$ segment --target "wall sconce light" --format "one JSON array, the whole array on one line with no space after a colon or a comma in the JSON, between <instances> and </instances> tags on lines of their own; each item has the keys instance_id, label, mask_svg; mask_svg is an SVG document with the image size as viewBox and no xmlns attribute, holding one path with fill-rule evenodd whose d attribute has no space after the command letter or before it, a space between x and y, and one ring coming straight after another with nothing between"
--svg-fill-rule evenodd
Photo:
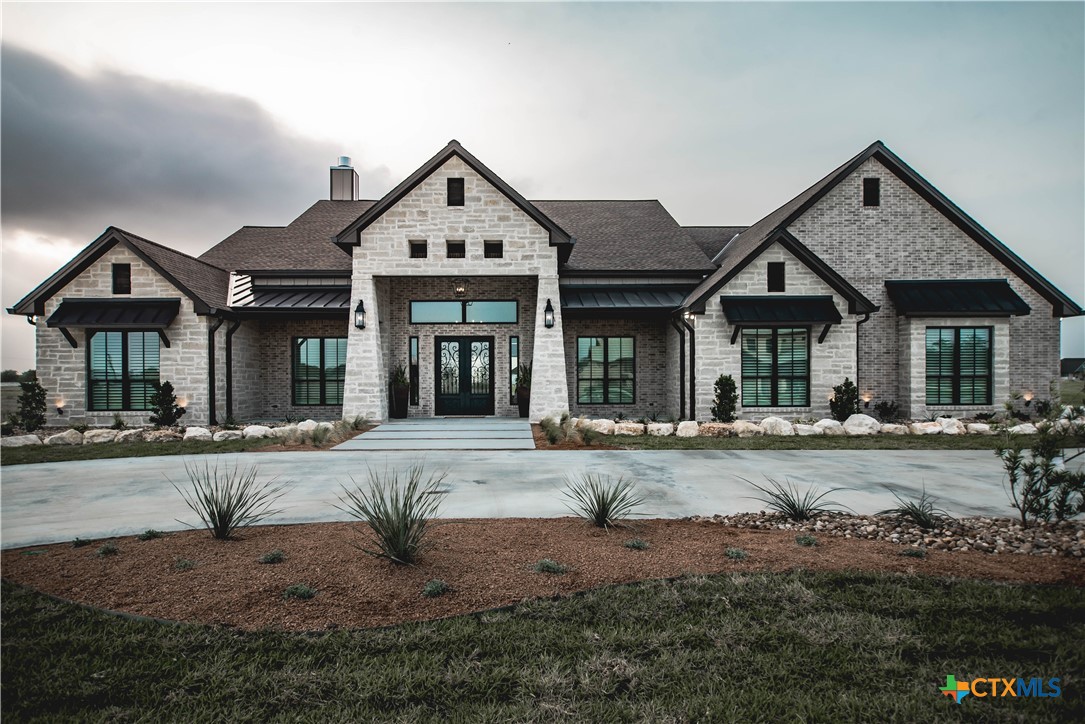
<instances>
[{"instance_id":1,"label":"wall sconce light","mask_svg":"<svg viewBox=\"0 0 1085 724\"><path fill-rule=\"evenodd\" d=\"M187 397L183 396L177 398L177 405L183 409L187 408L188 404Z\"/></svg>"},{"instance_id":2,"label":"wall sconce light","mask_svg":"<svg viewBox=\"0 0 1085 724\"><path fill-rule=\"evenodd\" d=\"M361 330L364 330L366 326L366 312L364 307L364 303L360 298L358 304L354 312L354 323L356 327Z\"/></svg>"},{"instance_id":3,"label":"wall sconce light","mask_svg":"<svg viewBox=\"0 0 1085 724\"><path fill-rule=\"evenodd\" d=\"M1031 392L1027 392L1023 394L1024 404L1025 407L1029 407L1035 395Z\"/></svg>"},{"instance_id":4,"label":"wall sconce light","mask_svg":"<svg viewBox=\"0 0 1085 724\"><path fill-rule=\"evenodd\" d=\"M685 319L692 323L695 319L696 318L693 312L687 312L685 315Z\"/></svg>"},{"instance_id":5,"label":"wall sconce light","mask_svg":"<svg viewBox=\"0 0 1085 724\"><path fill-rule=\"evenodd\" d=\"M65 402L64 398L57 398L55 401L55 405L57 414L62 416L64 413L63 409Z\"/></svg>"},{"instance_id":6,"label":"wall sconce light","mask_svg":"<svg viewBox=\"0 0 1085 724\"><path fill-rule=\"evenodd\" d=\"M547 329L552 328L555 323L555 312L550 299L548 297L544 311L544 324Z\"/></svg>"},{"instance_id":7,"label":"wall sconce light","mask_svg":"<svg viewBox=\"0 0 1085 724\"><path fill-rule=\"evenodd\" d=\"M29 325L36 327L37 321L37 315L26 315L26 319Z\"/></svg>"},{"instance_id":8,"label":"wall sconce light","mask_svg":"<svg viewBox=\"0 0 1085 724\"><path fill-rule=\"evenodd\" d=\"M864 407L868 409L873 398L873 393L867 392L862 395L862 399L864 403Z\"/></svg>"},{"instance_id":9,"label":"wall sconce light","mask_svg":"<svg viewBox=\"0 0 1085 724\"><path fill-rule=\"evenodd\" d=\"M453 279L453 287L454 295L458 298L466 297L467 289L467 280L462 278Z\"/></svg>"}]
</instances>

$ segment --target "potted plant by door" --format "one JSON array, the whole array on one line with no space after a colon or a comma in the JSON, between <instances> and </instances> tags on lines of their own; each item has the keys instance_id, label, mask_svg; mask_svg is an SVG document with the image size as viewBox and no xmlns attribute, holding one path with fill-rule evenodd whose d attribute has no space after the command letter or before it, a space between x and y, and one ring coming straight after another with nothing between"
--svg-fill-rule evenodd
<instances>
[{"instance_id":1,"label":"potted plant by door","mask_svg":"<svg viewBox=\"0 0 1085 724\"><path fill-rule=\"evenodd\" d=\"M390 414L392 418L407 418L410 387L406 366L400 365L393 370L391 382L392 392L392 408Z\"/></svg>"},{"instance_id":2,"label":"potted plant by door","mask_svg":"<svg viewBox=\"0 0 1085 724\"><path fill-rule=\"evenodd\" d=\"M520 418L525 418L529 417L530 403L531 375L531 366L528 364L520 364L517 369L516 396L519 413Z\"/></svg>"}]
</instances>

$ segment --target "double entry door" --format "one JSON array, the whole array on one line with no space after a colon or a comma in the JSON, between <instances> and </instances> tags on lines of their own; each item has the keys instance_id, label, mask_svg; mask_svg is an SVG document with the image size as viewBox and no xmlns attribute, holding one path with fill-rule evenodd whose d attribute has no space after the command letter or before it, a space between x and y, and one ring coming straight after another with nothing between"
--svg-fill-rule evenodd
<instances>
[{"instance_id":1,"label":"double entry door","mask_svg":"<svg viewBox=\"0 0 1085 724\"><path fill-rule=\"evenodd\" d=\"M495 411L494 381L493 377L494 337L435 337L436 378L435 383L435 415L492 415Z\"/></svg>"}]
</instances>

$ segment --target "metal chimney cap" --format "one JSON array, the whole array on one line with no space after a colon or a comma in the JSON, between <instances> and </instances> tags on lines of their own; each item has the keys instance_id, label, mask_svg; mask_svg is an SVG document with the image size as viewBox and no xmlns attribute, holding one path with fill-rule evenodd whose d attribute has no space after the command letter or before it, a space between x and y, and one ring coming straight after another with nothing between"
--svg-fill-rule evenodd
<instances>
[{"instance_id":1,"label":"metal chimney cap","mask_svg":"<svg viewBox=\"0 0 1085 724\"><path fill-rule=\"evenodd\" d=\"M351 168L351 158L348 156L340 156L338 159L338 168Z\"/></svg>"}]
</instances>

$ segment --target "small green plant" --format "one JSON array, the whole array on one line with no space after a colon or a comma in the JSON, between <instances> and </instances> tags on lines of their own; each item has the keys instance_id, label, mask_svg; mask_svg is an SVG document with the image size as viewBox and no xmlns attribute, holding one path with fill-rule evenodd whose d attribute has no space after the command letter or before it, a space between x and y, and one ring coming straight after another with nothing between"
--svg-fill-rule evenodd
<instances>
[{"instance_id":1,"label":"small green plant","mask_svg":"<svg viewBox=\"0 0 1085 724\"><path fill-rule=\"evenodd\" d=\"M553 445L563 438L563 433L561 425L551 417L547 417L542 419L539 424L549 444Z\"/></svg>"},{"instance_id":2,"label":"small green plant","mask_svg":"<svg viewBox=\"0 0 1085 724\"><path fill-rule=\"evenodd\" d=\"M579 429L578 432L582 444L586 446L592 446L603 437L603 434L592 428L585 427Z\"/></svg>"},{"instance_id":3,"label":"small green plant","mask_svg":"<svg viewBox=\"0 0 1085 724\"><path fill-rule=\"evenodd\" d=\"M284 553L280 550L276 549L263 555L258 559L260 564L277 564L282 563L285 559Z\"/></svg>"},{"instance_id":4,"label":"small green plant","mask_svg":"<svg viewBox=\"0 0 1085 724\"><path fill-rule=\"evenodd\" d=\"M137 536L140 541L147 541L164 537L164 533L155 529L148 529Z\"/></svg>"},{"instance_id":5,"label":"small green plant","mask_svg":"<svg viewBox=\"0 0 1085 724\"><path fill-rule=\"evenodd\" d=\"M309 600L316 596L317 591L311 587L305 584L293 584L285 589L283 596L285 600L294 599Z\"/></svg>"},{"instance_id":6,"label":"small green plant","mask_svg":"<svg viewBox=\"0 0 1085 724\"><path fill-rule=\"evenodd\" d=\"M46 392L36 378L20 382L21 391L17 400L17 409L14 415L18 425L28 432L32 432L45 426Z\"/></svg>"},{"instance_id":7,"label":"small green plant","mask_svg":"<svg viewBox=\"0 0 1085 724\"><path fill-rule=\"evenodd\" d=\"M435 598L443 595L451 590L448 584L441 580L435 579L427 581L422 591L422 595L428 598Z\"/></svg>"},{"instance_id":8,"label":"small green plant","mask_svg":"<svg viewBox=\"0 0 1085 724\"><path fill-rule=\"evenodd\" d=\"M287 413L284 417L284 422L289 425L290 424L294 424L302 421L304 418L301 416L290 413Z\"/></svg>"},{"instance_id":9,"label":"small green plant","mask_svg":"<svg viewBox=\"0 0 1085 724\"><path fill-rule=\"evenodd\" d=\"M890 490L898 502L899 506L881 511L877 515L895 516L904 519L909 520L920 527L926 530L938 527L947 519L952 518L945 510L935 507L934 503L936 499L926 493L924 485L920 497L914 500L906 500L902 498L894 491Z\"/></svg>"},{"instance_id":10,"label":"small green plant","mask_svg":"<svg viewBox=\"0 0 1085 724\"><path fill-rule=\"evenodd\" d=\"M178 419L185 414L186 409L176 404L176 396L172 382L167 381L160 383L152 383L153 391L150 401L151 413L148 420L154 425L167 427L175 425Z\"/></svg>"},{"instance_id":11,"label":"small green plant","mask_svg":"<svg viewBox=\"0 0 1085 724\"><path fill-rule=\"evenodd\" d=\"M887 423L898 423L902 418L897 401L883 400L874 404L875 415L880 422Z\"/></svg>"},{"instance_id":12,"label":"small green plant","mask_svg":"<svg viewBox=\"0 0 1085 724\"><path fill-rule=\"evenodd\" d=\"M618 412L617 412L614 418L615 423L616 422L621 422L625 420L625 416L624 412L620 411Z\"/></svg>"},{"instance_id":13,"label":"small green plant","mask_svg":"<svg viewBox=\"0 0 1085 724\"><path fill-rule=\"evenodd\" d=\"M725 555L728 559L735 560L744 560L748 558L748 553L744 550L739 548L730 548L726 548Z\"/></svg>"},{"instance_id":14,"label":"small green plant","mask_svg":"<svg viewBox=\"0 0 1085 724\"><path fill-rule=\"evenodd\" d=\"M73 548L79 548L84 547L90 545L92 541L87 540L77 537L72 540L71 544Z\"/></svg>"},{"instance_id":15,"label":"small green plant","mask_svg":"<svg viewBox=\"0 0 1085 724\"><path fill-rule=\"evenodd\" d=\"M1032 522L1054 520L1059 523L1085 511L1085 471L1076 471L1057 465L1056 460L1062 453L1056 437L1050 434L1049 429L1045 429L1035 436L1032 446L1027 457L1019 441L1010 437L1003 441L996 453L1002 459L1008 480L1007 490L1011 505L1018 513L1022 526L1026 527Z\"/></svg>"},{"instance_id":16,"label":"small green plant","mask_svg":"<svg viewBox=\"0 0 1085 724\"><path fill-rule=\"evenodd\" d=\"M73 423L69 425L69 429L73 430L80 433L80 434L84 433L89 429L89 425L82 423Z\"/></svg>"},{"instance_id":17,"label":"small green plant","mask_svg":"<svg viewBox=\"0 0 1085 724\"><path fill-rule=\"evenodd\" d=\"M343 486L343 495L338 497L342 505L335 506L366 525L376 538L377 550L361 548L364 552L402 564L412 564L429 544L426 535L440 507L440 487L446 473L432 473L427 476L423 464L415 464L404 472L386 469L383 474L368 469L369 490L365 491L355 483L352 489Z\"/></svg>"},{"instance_id":18,"label":"small green plant","mask_svg":"<svg viewBox=\"0 0 1085 724\"><path fill-rule=\"evenodd\" d=\"M127 428L127 424L123 417L120 413L114 413L113 420L111 428L115 430L122 430Z\"/></svg>"},{"instance_id":19,"label":"small green plant","mask_svg":"<svg viewBox=\"0 0 1085 724\"><path fill-rule=\"evenodd\" d=\"M833 395L829 402L831 414L834 419L840 422L846 421L850 416L859 412L859 395L855 384L846 377L842 383L833 387Z\"/></svg>"},{"instance_id":20,"label":"small green plant","mask_svg":"<svg viewBox=\"0 0 1085 724\"><path fill-rule=\"evenodd\" d=\"M98 548L97 555L100 557L116 556L119 552L119 548L113 543L106 543Z\"/></svg>"},{"instance_id":21,"label":"small green plant","mask_svg":"<svg viewBox=\"0 0 1085 724\"><path fill-rule=\"evenodd\" d=\"M925 550L921 548L908 548L899 552L900 557L901 556L922 559L928 555Z\"/></svg>"},{"instance_id":22,"label":"small green plant","mask_svg":"<svg viewBox=\"0 0 1085 724\"><path fill-rule=\"evenodd\" d=\"M740 477L744 481L763 493L763 496L755 496L754 499L761 501L773 510L782 514L787 518L794 521L805 521L820 513L833 511L830 506L840 505L834 501L822 500L825 496L844 489L845 488L834 488L819 492L815 486L809 486L805 492L800 492L798 488L787 479L784 485L770 478L766 478L770 487L764 487Z\"/></svg>"},{"instance_id":23,"label":"small green plant","mask_svg":"<svg viewBox=\"0 0 1085 724\"><path fill-rule=\"evenodd\" d=\"M226 430L236 430L239 426L236 420L233 415L229 415L222 424L222 428Z\"/></svg>"},{"instance_id":24,"label":"small green plant","mask_svg":"<svg viewBox=\"0 0 1085 724\"><path fill-rule=\"evenodd\" d=\"M183 490L174 483L170 481L190 509L196 513L213 538L223 540L230 538L236 530L256 524L282 511L271 506L286 492L285 484L275 484L275 479L264 482L257 482L258 470L256 465L238 472L237 465L219 467L218 462L212 468L206 461L202 468L197 464L185 464L185 469L191 485L191 491Z\"/></svg>"},{"instance_id":25,"label":"small green plant","mask_svg":"<svg viewBox=\"0 0 1085 724\"><path fill-rule=\"evenodd\" d=\"M733 377L729 375L720 375L714 383L714 403L711 409L714 421L721 422L730 422L734 420L737 401L737 388Z\"/></svg>"},{"instance_id":26,"label":"small green plant","mask_svg":"<svg viewBox=\"0 0 1085 724\"><path fill-rule=\"evenodd\" d=\"M640 551L650 548L648 542L638 538L626 541L623 545L627 548Z\"/></svg>"},{"instance_id":27,"label":"small green plant","mask_svg":"<svg viewBox=\"0 0 1085 724\"><path fill-rule=\"evenodd\" d=\"M561 575L567 573L567 567L551 559L542 559L534 565L533 570L537 573L543 573L557 575Z\"/></svg>"},{"instance_id":28,"label":"small green plant","mask_svg":"<svg viewBox=\"0 0 1085 724\"><path fill-rule=\"evenodd\" d=\"M350 428L355 431L361 430L370 425L370 420L366 417L362 415L358 415L349 421Z\"/></svg>"},{"instance_id":29,"label":"small green plant","mask_svg":"<svg viewBox=\"0 0 1085 724\"><path fill-rule=\"evenodd\" d=\"M566 478L567 487L563 494L569 500L565 504L572 512L598 527L606 528L618 525L620 521L633 514L635 509L644 502L644 497L636 494L634 481L620 477L614 481L608 475L589 473L579 477Z\"/></svg>"},{"instance_id":30,"label":"small green plant","mask_svg":"<svg viewBox=\"0 0 1085 724\"><path fill-rule=\"evenodd\" d=\"M193 569L197 566L196 562L189 559L179 558L173 563L173 568L178 571L185 571Z\"/></svg>"},{"instance_id":31,"label":"small green plant","mask_svg":"<svg viewBox=\"0 0 1085 724\"><path fill-rule=\"evenodd\" d=\"M817 545L817 541L815 537L807 534L803 535L796 536L795 540L798 545L805 547L813 547Z\"/></svg>"},{"instance_id":32,"label":"small green plant","mask_svg":"<svg viewBox=\"0 0 1085 724\"><path fill-rule=\"evenodd\" d=\"M332 429L320 424L308 433L311 444L318 447L327 443L332 436Z\"/></svg>"}]
</instances>

